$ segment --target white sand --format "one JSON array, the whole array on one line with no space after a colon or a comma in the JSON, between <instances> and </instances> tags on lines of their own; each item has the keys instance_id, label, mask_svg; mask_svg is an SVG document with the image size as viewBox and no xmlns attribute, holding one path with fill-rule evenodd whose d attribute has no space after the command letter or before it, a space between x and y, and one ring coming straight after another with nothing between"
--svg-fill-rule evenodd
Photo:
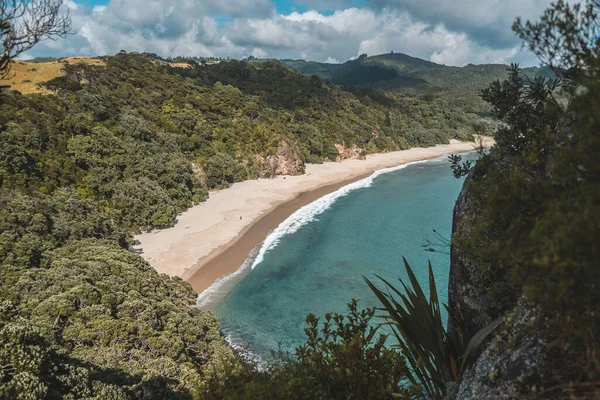
<instances>
[{"instance_id":1,"label":"white sand","mask_svg":"<svg viewBox=\"0 0 600 400\"><path fill-rule=\"evenodd\" d=\"M274 179L253 180L236 183L227 189L211 192L207 201L191 208L180 215L177 224L173 227L140 234L135 237L141 243L137 247L143 250L142 256L160 273L187 278L192 268L197 271L201 268L203 263L225 249L242 232L255 221L275 207L292 199L301 193L317 189L317 188L361 176L369 172L410 162L434 158L447 154L471 151L475 149L475 144L453 141L449 144L426 148L415 148L408 150L388 153L369 155L366 160L348 160L338 163L310 164L306 165L306 174L299 176L279 176ZM486 139L485 143L487 147L493 145L493 139Z\"/></svg>"}]
</instances>

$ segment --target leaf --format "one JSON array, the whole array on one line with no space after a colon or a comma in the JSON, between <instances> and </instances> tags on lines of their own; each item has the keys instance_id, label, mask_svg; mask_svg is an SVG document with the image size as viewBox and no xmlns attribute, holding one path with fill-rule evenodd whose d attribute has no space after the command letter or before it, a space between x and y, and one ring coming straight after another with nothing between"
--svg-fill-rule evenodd
<instances>
[{"instance_id":1,"label":"leaf","mask_svg":"<svg viewBox=\"0 0 600 400\"><path fill-rule=\"evenodd\" d=\"M473 336L469 342L463 355L460 370L461 374L462 373L466 364L466 362L471 354L473 354L486 339L490 335L492 331L500 325L503 321L503 317L500 316L489 324L480 330Z\"/></svg>"}]
</instances>

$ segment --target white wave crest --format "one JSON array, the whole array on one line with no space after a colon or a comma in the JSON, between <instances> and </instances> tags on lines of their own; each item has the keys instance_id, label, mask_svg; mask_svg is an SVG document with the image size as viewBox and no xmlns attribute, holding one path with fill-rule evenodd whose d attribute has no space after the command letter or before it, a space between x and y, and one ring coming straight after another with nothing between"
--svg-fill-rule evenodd
<instances>
[{"instance_id":1,"label":"white wave crest","mask_svg":"<svg viewBox=\"0 0 600 400\"><path fill-rule=\"evenodd\" d=\"M338 199L357 189L370 187L378 176L405 168L410 165L428 162L445 160L445 155L437 159L412 162L393 167L378 170L368 177L345 186L316 200L294 212L276 228L270 232L263 242L254 249L238 270L217 280L208 288L198 295L197 306L203 309L210 309L211 305L224 298L243 277L263 261L266 254L277 246L282 237L293 233L308 223L316 220L318 216L329 208Z\"/></svg>"},{"instance_id":2,"label":"white wave crest","mask_svg":"<svg viewBox=\"0 0 600 400\"><path fill-rule=\"evenodd\" d=\"M223 330L222 333L226 342L242 359L255 363L261 371L266 364L262 357L252 351L248 343L244 342L239 334L227 330Z\"/></svg>"},{"instance_id":3,"label":"white wave crest","mask_svg":"<svg viewBox=\"0 0 600 400\"><path fill-rule=\"evenodd\" d=\"M427 162L432 160L424 160L403 164L398 166L381 169L376 171L368 177L349 184L312 202L302 207L292 214L268 235L265 239L251 267L253 269L263 261L266 254L278 245L281 239L285 236L296 232L303 226L313 221L317 220L317 216L327 210L338 199L357 189L370 187L378 176L405 168L410 165Z\"/></svg>"},{"instance_id":4,"label":"white wave crest","mask_svg":"<svg viewBox=\"0 0 600 400\"><path fill-rule=\"evenodd\" d=\"M209 287L200 293L197 298L197 306L200 308L206 309L210 308L210 305L226 296L230 292L232 288L242 277L246 273L250 272L251 268L250 267L253 263L258 253L261 243L256 248L252 250L242 265L235 271L218 279Z\"/></svg>"}]
</instances>

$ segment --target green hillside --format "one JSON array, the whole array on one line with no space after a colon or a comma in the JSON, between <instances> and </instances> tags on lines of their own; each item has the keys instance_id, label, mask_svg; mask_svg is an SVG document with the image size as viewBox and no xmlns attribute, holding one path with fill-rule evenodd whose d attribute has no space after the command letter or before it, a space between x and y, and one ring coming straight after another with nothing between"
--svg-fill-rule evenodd
<instances>
[{"instance_id":1,"label":"green hillside","mask_svg":"<svg viewBox=\"0 0 600 400\"><path fill-rule=\"evenodd\" d=\"M303 174L304 163L336 159L340 155L334 145L357 146L364 153L446 143L452 138L469 139L480 121L440 99L423 100L417 97L365 88L343 89L269 61L258 65L235 61L209 65L191 64L189 68L174 67L147 54L121 54L93 63L64 63L39 93L25 94L4 88L0 98L0 366L0 398L189 399L211 392L211 399L224 383L226 370L237 374L243 366L220 337L218 321L211 313L192 308L196 295L186 282L157 274L140 256L129 250L135 230L172 225L178 213L205 199L209 189L226 187L233 182L280 174ZM399 381L401 369L379 375L393 383ZM380 350L389 360L400 360L392 351ZM31 71L38 63L14 71ZM287 165L277 164L282 157ZM385 385L386 393L394 389Z\"/></svg>"},{"instance_id":2,"label":"green hillside","mask_svg":"<svg viewBox=\"0 0 600 400\"><path fill-rule=\"evenodd\" d=\"M488 64L476 65L472 64L462 67L445 66L399 53L392 53L368 57L364 55L355 60L349 61L343 64L330 64L311 62L307 62L300 60L281 60L282 65L292 68L309 75L313 74L337 84L366 86L388 91L393 91L417 95L432 95L441 97L469 112L484 114L489 113L490 108L484 101L480 99L479 92L495 81L506 79L508 65L498 64ZM553 75L549 68L527 68L522 71L530 77L541 76L552 77ZM396 74L389 73L394 70Z\"/></svg>"},{"instance_id":3,"label":"green hillside","mask_svg":"<svg viewBox=\"0 0 600 400\"><path fill-rule=\"evenodd\" d=\"M446 143L451 139L468 139L483 122L440 99L423 100L417 97L358 88L343 89L283 67L277 61L257 65L234 61L205 66L194 63L191 68L174 68L147 55L121 55L103 58L102 65L64 64L64 75L47 82L46 89L54 95L35 94L24 96L16 92L5 91L0 116L1 150L11 156L0 160L0 184L2 188L50 195L69 188L84 198L104 202L109 209L123 210L122 223L132 228L170 225L178 212L203 199L209 189L227 186L233 182L281 173L302 174L304 163L336 159L340 155L334 145L359 148L365 153L395 150ZM274 166L270 160L278 153L286 153L287 166Z\"/></svg>"},{"instance_id":4,"label":"green hillside","mask_svg":"<svg viewBox=\"0 0 600 400\"><path fill-rule=\"evenodd\" d=\"M502 80L506 78L508 65L500 64L482 64L478 65L472 64L462 67L446 66L406 55L401 53L390 53L368 57L364 55L354 60L350 60L343 64L330 64L299 60L281 60L282 65L299 71L306 74L313 74L340 84L344 84L344 75L359 67L374 66L395 70L400 78L410 78L422 80L426 82L430 90L459 89L482 90L495 80ZM522 72L533 77L538 75L551 76L551 71L547 68L525 68ZM393 91L396 87L393 77L388 80L386 88ZM376 73L381 71L373 70L365 70L365 73ZM367 80L380 81L376 77ZM396 80L397 84L403 80Z\"/></svg>"},{"instance_id":5,"label":"green hillside","mask_svg":"<svg viewBox=\"0 0 600 400\"><path fill-rule=\"evenodd\" d=\"M287 60L224 61L212 59L161 59L154 55L120 52L117 56L47 60L33 63L13 59L43 39L58 39L70 32L70 19L59 15L63 2L23 0L0 2L0 36L3 48L0 65L0 155L0 400L251 400L598 399L600 392L600 162L600 39L600 1L553 3L537 22L514 21L513 30L540 62L553 64L557 79L548 68L519 70L518 66L488 65L449 67L399 54L364 57L339 65ZM447 289L437 290L434 275L444 270L429 263L429 285L422 287L406 259L397 275L366 282L380 302L377 308L361 309L349 285L347 314L308 315L304 324L305 341L290 354L279 352L271 364L258 364L227 344L215 315L197 307L197 295L184 280L159 274L134 249L133 232L172 225L181 211L205 200L209 192L242 180L304 173L305 164L341 159L340 144L354 156L465 139L488 129L489 122L476 114L494 115L495 145L473 162L452 154L447 173L466 180L454 207L451 238L440 234L423 249L451 253ZM367 240L378 245L381 219L368 212L378 203L365 200L363 218L373 225ZM337 267L353 261L372 276L370 265L380 259L366 256L346 258ZM338 283L322 274L315 277L316 289L326 292L331 285L358 283L356 279ZM322 231L312 240L341 240L359 227L346 223L344 236ZM268 299L286 308L290 290ZM421 213L425 202L405 212ZM313 245L305 253L317 260ZM134 24L119 31L136 33Z\"/></svg>"}]
</instances>

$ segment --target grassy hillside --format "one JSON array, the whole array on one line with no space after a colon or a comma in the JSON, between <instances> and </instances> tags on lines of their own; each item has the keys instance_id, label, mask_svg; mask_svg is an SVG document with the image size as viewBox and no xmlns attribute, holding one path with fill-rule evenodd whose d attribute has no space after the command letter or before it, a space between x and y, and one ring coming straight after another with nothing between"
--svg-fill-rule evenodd
<instances>
[{"instance_id":1,"label":"grassy hillside","mask_svg":"<svg viewBox=\"0 0 600 400\"><path fill-rule=\"evenodd\" d=\"M44 94L48 93L48 89L43 84L43 83L60 76L64 74L64 68L66 65L83 63L83 64L100 66L104 64L103 61L97 58L79 57L70 57L59 59L45 60L41 62L33 62L17 61L11 63L11 71L6 79L0 79L0 87L6 86L23 94L40 93Z\"/></svg>"}]
</instances>

